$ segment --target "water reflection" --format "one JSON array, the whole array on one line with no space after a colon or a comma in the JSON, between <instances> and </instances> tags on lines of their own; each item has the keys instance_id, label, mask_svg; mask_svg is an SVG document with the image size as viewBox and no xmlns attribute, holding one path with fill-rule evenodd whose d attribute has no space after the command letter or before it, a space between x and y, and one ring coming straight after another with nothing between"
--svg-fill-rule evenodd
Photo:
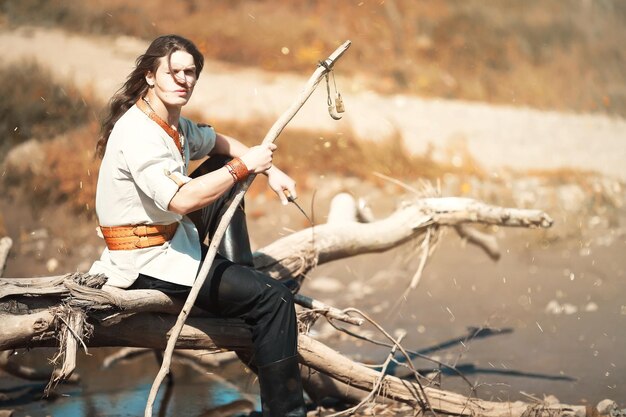
<instances>
[{"instance_id":1,"label":"water reflection","mask_svg":"<svg viewBox=\"0 0 626 417\"><path fill-rule=\"evenodd\" d=\"M0 378L1 386L8 387L2 391L18 394L11 402L0 402L0 408L15 409L13 417L132 417L143 416L149 392L158 367L153 357L149 355L121 363L113 369L102 369L100 365L106 353L93 349L94 355L87 358L79 356L78 371L82 378L78 385L59 385L50 400L41 398L45 384L31 384L15 383L19 380ZM236 382L237 386L225 380L217 380L209 374L200 373L180 364L174 363L172 367L173 384L163 384L155 401L154 410L159 417L207 417L233 415L261 409L255 386L248 384L242 379L240 365L235 369L221 367L215 372Z\"/></svg>"},{"instance_id":2,"label":"water reflection","mask_svg":"<svg viewBox=\"0 0 626 417\"><path fill-rule=\"evenodd\" d=\"M160 390L155 402L158 406L159 416L166 417L194 417L216 415L211 410L216 407L233 409L231 411L249 411L253 409L259 410L258 400L255 405L243 398L239 391L232 387L213 382L206 384L186 384L179 381L168 387ZM152 381L145 381L136 385L134 389L125 388L123 391L99 393L79 392L74 395L63 398L47 407L46 413L54 417L134 417L143 415Z\"/></svg>"}]
</instances>

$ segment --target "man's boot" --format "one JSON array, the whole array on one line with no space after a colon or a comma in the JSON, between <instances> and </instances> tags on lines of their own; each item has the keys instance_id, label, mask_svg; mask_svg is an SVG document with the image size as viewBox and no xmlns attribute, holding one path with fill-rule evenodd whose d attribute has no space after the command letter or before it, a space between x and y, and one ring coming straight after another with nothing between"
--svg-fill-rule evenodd
<instances>
[{"instance_id":1,"label":"man's boot","mask_svg":"<svg viewBox=\"0 0 626 417\"><path fill-rule=\"evenodd\" d=\"M262 406L262 413L263 417L306 417L306 409L304 401L301 377L298 362L298 356L297 355L258 367L258 374Z\"/></svg>"}]
</instances>

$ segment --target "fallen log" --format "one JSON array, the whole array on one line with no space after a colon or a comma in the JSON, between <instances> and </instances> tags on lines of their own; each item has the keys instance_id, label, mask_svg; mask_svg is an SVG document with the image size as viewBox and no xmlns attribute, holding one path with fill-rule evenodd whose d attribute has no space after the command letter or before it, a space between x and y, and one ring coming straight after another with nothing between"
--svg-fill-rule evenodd
<instances>
[{"instance_id":1,"label":"fallen log","mask_svg":"<svg viewBox=\"0 0 626 417\"><path fill-rule=\"evenodd\" d=\"M90 347L101 347L120 346L165 349L169 332L175 323L175 316L152 313L141 313L111 325L94 325L94 335L85 343ZM552 415L558 410L561 415L584 415L585 406L557 405L541 408L537 404L521 402L509 403L499 403L474 399L447 391L426 387L426 393L434 411L455 415L481 415L489 417L506 416L516 417L532 410L537 416ZM299 338L299 352L302 364L357 389L367 391L372 389L378 372L353 361L307 335L301 334ZM190 318L181 333L176 345L176 349L198 349L220 351L224 349L246 349L250 347L251 334L245 323L235 321L199 318ZM382 396L419 408L421 399L419 390L415 383L392 376L385 376ZM45 346L55 346L57 342L55 332L47 332L31 342L30 347ZM30 320L38 320L41 315L33 315Z\"/></svg>"}]
</instances>

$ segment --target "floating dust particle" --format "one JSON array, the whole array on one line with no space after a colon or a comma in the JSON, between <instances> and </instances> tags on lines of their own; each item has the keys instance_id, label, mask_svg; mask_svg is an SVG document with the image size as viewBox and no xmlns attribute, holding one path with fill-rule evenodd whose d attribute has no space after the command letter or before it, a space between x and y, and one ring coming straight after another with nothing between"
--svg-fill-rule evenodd
<instances>
[{"instance_id":1,"label":"floating dust particle","mask_svg":"<svg viewBox=\"0 0 626 417\"><path fill-rule=\"evenodd\" d=\"M539 329L542 333L544 332L541 326L537 321L536 324Z\"/></svg>"},{"instance_id":2,"label":"floating dust particle","mask_svg":"<svg viewBox=\"0 0 626 417\"><path fill-rule=\"evenodd\" d=\"M452 312L449 307L446 307L446 309L451 316L451 321L455 321L455 317L453 313Z\"/></svg>"}]
</instances>

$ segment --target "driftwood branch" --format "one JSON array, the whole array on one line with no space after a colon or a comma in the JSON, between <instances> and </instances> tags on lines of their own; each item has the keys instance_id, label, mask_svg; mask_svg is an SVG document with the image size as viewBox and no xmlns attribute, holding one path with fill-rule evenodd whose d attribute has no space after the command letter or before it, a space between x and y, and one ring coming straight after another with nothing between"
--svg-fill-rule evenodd
<instances>
[{"instance_id":1,"label":"driftwood branch","mask_svg":"<svg viewBox=\"0 0 626 417\"><path fill-rule=\"evenodd\" d=\"M153 313L143 313L109 326L94 325L94 334L87 342L89 347L106 346L129 346L162 349L166 346L168 334L176 321L172 315L159 316ZM299 353L303 364L334 379L349 385L359 390L370 391L374 388L374 384L379 376L379 372L358 364L323 344L305 335L299 335ZM241 348L250 346L250 332L242 322L239 328L232 322L219 324L213 321L200 318L191 318L182 330L176 346L177 349L201 349L212 350L220 348ZM472 399L446 391L426 387L425 391L431 405L435 411L454 415L472 415L521 417L526 411L537 411L537 404L521 402L511 403L499 403ZM384 389L380 392L382 396L419 408L419 387L414 383L387 375L384 380ZM552 405L536 415L548 415L548 411L574 415L575 411L584 410L585 406ZM32 341L31 346L54 346L57 342L54 332L45 332L36 340ZM42 317L34 315L28 319L33 323Z\"/></svg>"},{"instance_id":2,"label":"driftwood branch","mask_svg":"<svg viewBox=\"0 0 626 417\"><path fill-rule=\"evenodd\" d=\"M470 243L478 246L486 252L491 259L496 260L500 258L501 254L495 237L486 233L481 232L464 224L461 224L454 227L460 237Z\"/></svg>"},{"instance_id":3,"label":"driftwood branch","mask_svg":"<svg viewBox=\"0 0 626 417\"><path fill-rule=\"evenodd\" d=\"M316 265L360 254L386 251L423 235L430 226L461 226L470 223L497 225L505 227L549 228L554 221L545 213L539 210L528 210L493 206L469 198L449 198L427 198L408 203L386 218L366 223L356 221L355 215L333 215L333 211L328 217L346 220L351 218L355 221L335 221L297 232L278 240L267 246L255 254L255 267L268 273L279 280L291 276L301 279ZM337 205L351 211L357 206L344 201L353 197L347 194L342 194L334 198L343 200Z\"/></svg>"}]
</instances>

